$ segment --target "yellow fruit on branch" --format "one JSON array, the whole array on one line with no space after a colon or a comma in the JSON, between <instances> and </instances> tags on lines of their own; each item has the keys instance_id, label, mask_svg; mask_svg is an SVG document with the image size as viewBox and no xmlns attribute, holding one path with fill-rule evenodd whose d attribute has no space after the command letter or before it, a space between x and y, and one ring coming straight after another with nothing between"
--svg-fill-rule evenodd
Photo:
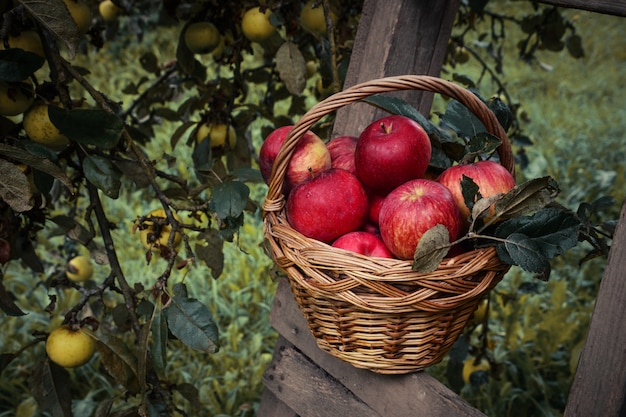
<instances>
[{"instance_id":1,"label":"yellow fruit on branch","mask_svg":"<svg viewBox=\"0 0 626 417\"><path fill-rule=\"evenodd\" d=\"M95 352L95 342L93 338L81 329L75 331L66 324L52 331L47 338L45 346L46 352L49 358L56 364L66 368L73 368L84 364L90 360Z\"/></svg>"},{"instance_id":2,"label":"yellow fruit on branch","mask_svg":"<svg viewBox=\"0 0 626 417\"><path fill-rule=\"evenodd\" d=\"M66 272L66 276L71 280L77 282L83 282L89 280L93 275L94 269L91 260L88 256L80 255L71 259L68 263Z\"/></svg>"},{"instance_id":3,"label":"yellow fruit on branch","mask_svg":"<svg viewBox=\"0 0 626 417\"><path fill-rule=\"evenodd\" d=\"M78 31L81 35L85 35L91 25L91 12L87 4L82 0L63 0L68 10L78 29Z\"/></svg>"},{"instance_id":4,"label":"yellow fruit on branch","mask_svg":"<svg viewBox=\"0 0 626 417\"><path fill-rule=\"evenodd\" d=\"M30 81L24 81L16 83L9 83L0 81L0 115L7 116L15 116L23 113L30 108L34 101L35 96L33 86Z\"/></svg>"},{"instance_id":5,"label":"yellow fruit on branch","mask_svg":"<svg viewBox=\"0 0 626 417\"><path fill-rule=\"evenodd\" d=\"M472 375L476 372L489 372L491 368L489 361L484 357L479 360L473 357L468 359L464 363L462 372L463 380L468 384L472 383Z\"/></svg>"},{"instance_id":6,"label":"yellow fruit on branch","mask_svg":"<svg viewBox=\"0 0 626 417\"><path fill-rule=\"evenodd\" d=\"M260 7L255 7L245 12L241 25L244 36L252 42L262 43L270 38L277 33L277 29L271 22L272 11L268 8L264 8L262 12Z\"/></svg>"},{"instance_id":7,"label":"yellow fruit on branch","mask_svg":"<svg viewBox=\"0 0 626 417\"><path fill-rule=\"evenodd\" d=\"M203 123L198 126L196 133L197 143L200 143L208 137L210 141L210 148L222 148L228 145L229 149L233 149L235 147L237 138L235 130L233 126L222 123Z\"/></svg>"},{"instance_id":8,"label":"yellow fruit on branch","mask_svg":"<svg viewBox=\"0 0 626 417\"><path fill-rule=\"evenodd\" d=\"M26 133L31 140L38 143L43 144L55 150L60 150L66 147L70 142L68 138L60 132L58 128L53 124L49 117L48 110L49 105L42 102L35 102L24 115L23 120L23 126Z\"/></svg>"},{"instance_id":9,"label":"yellow fruit on branch","mask_svg":"<svg viewBox=\"0 0 626 417\"><path fill-rule=\"evenodd\" d=\"M222 36L213 23L207 22L196 22L189 24L185 30L184 37L184 41L188 49L195 54L204 54L212 52L219 46L222 39Z\"/></svg>"},{"instance_id":10,"label":"yellow fruit on branch","mask_svg":"<svg viewBox=\"0 0 626 417\"><path fill-rule=\"evenodd\" d=\"M167 217L164 209L161 208L153 210L146 216L144 221L139 223L138 227L140 231L140 238L142 243L146 249L150 249L155 252L160 252L162 246L166 247L172 231L172 225L167 222ZM182 237L180 233L176 233L174 237L173 246L176 247L180 244ZM175 213L173 213L175 220L181 223L181 218Z\"/></svg>"},{"instance_id":11,"label":"yellow fruit on branch","mask_svg":"<svg viewBox=\"0 0 626 417\"><path fill-rule=\"evenodd\" d=\"M9 48L18 48L23 50L29 52L33 53L45 58L45 55L42 42L40 36L36 31L30 30L26 30L14 36L9 36L6 41ZM0 50L4 50L5 48L4 42L0 42Z\"/></svg>"},{"instance_id":12,"label":"yellow fruit on branch","mask_svg":"<svg viewBox=\"0 0 626 417\"><path fill-rule=\"evenodd\" d=\"M313 34L320 36L327 36L327 25L325 12L321 1L317 0L309 0L302 8L300 16L300 24L304 29ZM333 10L329 10L329 15L333 24L337 24L337 15ZM316 5L316 7L312 6Z\"/></svg>"},{"instance_id":13,"label":"yellow fruit on branch","mask_svg":"<svg viewBox=\"0 0 626 417\"><path fill-rule=\"evenodd\" d=\"M110 0L104 0L99 3L98 7L99 13L105 22L109 22L114 20L121 14L123 10Z\"/></svg>"}]
</instances>

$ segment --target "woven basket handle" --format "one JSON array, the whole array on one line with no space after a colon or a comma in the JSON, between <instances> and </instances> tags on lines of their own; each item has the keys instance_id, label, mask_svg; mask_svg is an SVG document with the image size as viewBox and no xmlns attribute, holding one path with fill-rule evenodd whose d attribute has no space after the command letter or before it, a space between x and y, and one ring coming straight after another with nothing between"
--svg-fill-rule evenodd
<instances>
[{"instance_id":1,"label":"woven basket handle","mask_svg":"<svg viewBox=\"0 0 626 417\"><path fill-rule=\"evenodd\" d=\"M470 110L484 125L488 132L499 138L502 142L497 151L500 158L500 162L509 172L514 173L514 162L511 146L506 133L493 112L472 92L455 84L437 77L418 75L403 75L372 80L355 85L332 95L312 107L294 126L285 140L275 160L270 178L268 191L264 206L265 212L280 211L284 205L283 185L287 167L299 139L316 123L324 116L342 107L380 93L404 90L421 90L441 94L457 100Z\"/></svg>"}]
</instances>

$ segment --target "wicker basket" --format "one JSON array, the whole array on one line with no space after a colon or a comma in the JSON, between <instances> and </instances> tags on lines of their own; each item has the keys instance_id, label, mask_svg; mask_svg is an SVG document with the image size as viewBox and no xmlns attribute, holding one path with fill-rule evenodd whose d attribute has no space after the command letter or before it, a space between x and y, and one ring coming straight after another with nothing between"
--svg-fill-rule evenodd
<instances>
[{"instance_id":1,"label":"wicker basket","mask_svg":"<svg viewBox=\"0 0 626 417\"><path fill-rule=\"evenodd\" d=\"M439 93L458 100L482 121L488 131L501 139L503 143L498 149L501 164L513 173L514 163L508 138L495 116L485 104L468 90L436 77L408 75L374 80L356 85L333 95L317 104L299 120L289 134L275 162L264 207L265 236L269 242L274 262L286 273L298 304L320 348L354 366L385 374L400 374L421 370L441 361L463 330L483 295L492 289L509 269L498 257L493 247L474 250L452 258L444 259L436 271L426 274L412 272L410 261L369 257L335 248L322 242L305 237L290 226L285 215L285 197L281 192L287 165L299 138L321 118L339 108L375 94L401 90L421 90Z\"/></svg>"}]
</instances>

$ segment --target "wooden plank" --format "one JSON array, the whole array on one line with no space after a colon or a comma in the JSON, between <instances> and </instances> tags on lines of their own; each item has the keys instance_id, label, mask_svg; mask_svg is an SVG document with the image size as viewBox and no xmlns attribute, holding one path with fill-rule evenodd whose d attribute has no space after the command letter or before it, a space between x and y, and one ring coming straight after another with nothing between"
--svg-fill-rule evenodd
<instances>
[{"instance_id":1,"label":"wooden plank","mask_svg":"<svg viewBox=\"0 0 626 417\"><path fill-rule=\"evenodd\" d=\"M403 375L385 375L377 374L365 369L359 369L326 353L319 349L296 302L286 278L280 280L269 320L276 330L318 365L376 411L384 416L409 417L424 415L431 417L484 417L484 414L474 408L461 398L427 373L419 372Z\"/></svg>"},{"instance_id":2,"label":"wooden plank","mask_svg":"<svg viewBox=\"0 0 626 417\"><path fill-rule=\"evenodd\" d=\"M541 3L550 4L562 7L579 9L594 12L619 16L626 17L626 0L540 0Z\"/></svg>"},{"instance_id":3,"label":"wooden plank","mask_svg":"<svg viewBox=\"0 0 626 417\"><path fill-rule=\"evenodd\" d=\"M259 408L255 417L299 417L296 413L278 398L275 395L269 388L265 388L262 395Z\"/></svg>"},{"instance_id":4,"label":"wooden plank","mask_svg":"<svg viewBox=\"0 0 626 417\"><path fill-rule=\"evenodd\" d=\"M280 338L277 343L279 354L267 369L264 375L264 385L279 399L302 417L356 416L363 417L383 417L353 395L349 390L313 363L284 338Z\"/></svg>"},{"instance_id":5,"label":"wooden plank","mask_svg":"<svg viewBox=\"0 0 626 417\"><path fill-rule=\"evenodd\" d=\"M625 200L614 237L607 264L600 287L589 330L572 386L564 415L568 417L626 416L626 332L623 327L626 322L626 202Z\"/></svg>"},{"instance_id":6,"label":"wooden plank","mask_svg":"<svg viewBox=\"0 0 626 417\"><path fill-rule=\"evenodd\" d=\"M444 59L448 42L459 5L459 0L442 1L438 0L389 0L385 1L365 0L344 85L349 86L365 81L388 76L409 74L430 75L438 76ZM351 105L337 111L334 136L341 135L356 135L371 122L385 113L369 105L360 103ZM393 94L412 104L425 115L430 111L433 94L407 91Z\"/></svg>"}]
</instances>

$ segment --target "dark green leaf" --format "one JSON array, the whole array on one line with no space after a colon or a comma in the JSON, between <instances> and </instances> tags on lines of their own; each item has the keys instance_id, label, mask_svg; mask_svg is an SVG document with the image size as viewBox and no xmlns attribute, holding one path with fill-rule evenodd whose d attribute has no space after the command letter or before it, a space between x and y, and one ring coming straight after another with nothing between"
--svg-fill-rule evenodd
<instances>
[{"instance_id":1,"label":"dark green leaf","mask_svg":"<svg viewBox=\"0 0 626 417\"><path fill-rule=\"evenodd\" d=\"M545 275L550 272L550 264L548 260L534 241L527 236L521 233L513 233L507 237L505 242L499 244L500 248L504 248L508 254L514 265L518 265L524 270Z\"/></svg>"},{"instance_id":2,"label":"dark green leaf","mask_svg":"<svg viewBox=\"0 0 626 417\"><path fill-rule=\"evenodd\" d=\"M178 283L173 286L173 293L175 297L186 298L188 297L188 292L186 284L182 283Z\"/></svg>"},{"instance_id":3,"label":"dark green leaf","mask_svg":"<svg viewBox=\"0 0 626 417\"><path fill-rule=\"evenodd\" d=\"M0 50L0 80L11 82L15 82L23 80L27 78L40 68L42 67L45 61L43 57L33 53L25 51L21 49L13 48L14 49Z\"/></svg>"},{"instance_id":4,"label":"dark green leaf","mask_svg":"<svg viewBox=\"0 0 626 417\"><path fill-rule=\"evenodd\" d=\"M474 88L477 86L476 85L472 78L468 75L464 74L454 73L453 76L453 81L464 85L469 88Z\"/></svg>"},{"instance_id":5,"label":"dark green leaf","mask_svg":"<svg viewBox=\"0 0 626 417\"><path fill-rule=\"evenodd\" d=\"M170 330L181 342L190 347L197 350L208 353L216 353L219 349L218 330L210 311L206 306L196 299L174 296L169 305L164 311L168 322L168 326Z\"/></svg>"},{"instance_id":6,"label":"dark green leaf","mask_svg":"<svg viewBox=\"0 0 626 417\"><path fill-rule=\"evenodd\" d=\"M463 175L460 184L461 189L463 198L465 204L471 212L473 208L476 201L482 198L482 197L479 191L479 187L472 178L465 175Z\"/></svg>"},{"instance_id":7,"label":"dark green leaf","mask_svg":"<svg viewBox=\"0 0 626 417\"><path fill-rule=\"evenodd\" d=\"M445 112L441 118L443 125L453 130L460 136L466 138L470 138L481 132L487 131L481 121L469 110L462 104L455 100L451 100L447 106Z\"/></svg>"},{"instance_id":8,"label":"dark green leaf","mask_svg":"<svg viewBox=\"0 0 626 417\"><path fill-rule=\"evenodd\" d=\"M420 239L414 254L414 261L412 265L412 270L421 273L427 273L436 270L439 265L449 251L450 247L449 231L443 224L438 224L425 232Z\"/></svg>"},{"instance_id":9,"label":"dark green leaf","mask_svg":"<svg viewBox=\"0 0 626 417\"><path fill-rule=\"evenodd\" d=\"M229 242L233 241L235 235L243 225L244 221L244 214L242 213L237 217L229 217L222 219L219 230L219 234L222 239Z\"/></svg>"},{"instance_id":10,"label":"dark green leaf","mask_svg":"<svg viewBox=\"0 0 626 417\"><path fill-rule=\"evenodd\" d=\"M4 281L0 280L0 309L6 314L10 316L22 316L26 314L15 304L15 297L12 293L8 292L4 286L3 282ZM0 270L0 277L2 276L2 272ZM0 372L1 374L2 369L1 367Z\"/></svg>"},{"instance_id":11,"label":"dark green leaf","mask_svg":"<svg viewBox=\"0 0 626 417\"><path fill-rule=\"evenodd\" d=\"M99 189L103 191L109 198L117 199L119 195L119 190L121 186L121 172L115 167L111 161L103 157L97 155L86 157L83 163L83 168L86 179Z\"/></svg>"},{"instance_id":12,"label":"dark green leaf","mask_svg":"<svg viewBox=\"0 0 626 417\"><path fill-rule=\"evenodd\" d=\"M566 47L570 55L575 58L584 58L584 50L582 44L582 40L580 36L575 34L570 36L566 40Z\"/></svg>"},{"instance_id":13,"label":"dark green leaf","mask_svg":"<svg viewBox=\"0 0 626 417\"><path fill-rule=\"evenodd\" d=\"M210 209L218 215L221 219L225 219L228 217L238 217L246 207L250 191L247 185L239 181L228 181L216 185L212 191L212 197L210 203Z\"/></svg>"},{"instance_id":14,"label":"dark green leaf","mask_svg":"<svg viewBox=\"0 0 626 417\"><path fill-rule=\"evenodd\" d=\"M155 314L151 326L151 332L152 338L150 343L153 362L155 369L160 375L164 375L167 364L167 346L168 330L166 318L162 311L159 309Z\"/></svg>"},{"instance_id":15,"label":"dark green leaf","mask_svg":"<svg viewBox=\"0 0 626 417\"><path fill-rule=\"evenodd\" d=\"M29 380L30 391L36 400L41 411L56 417L72 417L72 397L70 389L70 375L66 370L47 359L35 364Z\"/></svg>"},{"instance_id":16,"label":"dark green leaf","mask_svg":"<svg viewBox=\"0 0 626 417\"><path fill-rule=\"evenodd\" d=\"M103 332L97 332L97 342L96 347L99 354L102 365L109 375L119 384L125 388L132 394L136 394L140 392L140 383L138 377L138 360L136 355L122 340L118 338Z\"/></svg>"},{"instance_id":17,"label":"dark green leaf","mask_svg":"<svg viewBox=\"0 0 626 417\"><path fill-rule=\"evenodd\" d=\"M197 257L206 263L206 264L211 270L212 275L215 280L217 278L222 274L224 266L223 240L220 236L219 232L215 229L211 228L206 232L199 235L196 241L195 252ZM206 244L200 244L203 240Z\"/></svg>"},{"instance_id":18,"label":"dark green leaf","mask_svg":"<svg viewBox=\"0 0 626 417\"><path fill-rule=\"evenodd\" d=\"M85 145L93 145L105 149L111 149L116 145L120 138L124 125L121 119L116 115L107 111L99 109L76 109L68 110L49 105L48 110L50 120L59 130L62 133L72 140Z\"/></svg>"},{"instance_id":19,"label":"dark green leaf","mask_svg":"<svg viewBox=\"0 0 626 417\"><path fill-rule=\"evenodd\" d=\"M471 138L468 144L468 151L472 153L481 154L491 154L499 147L502 142L499 138L487 132L480 132Z\"/></svg>"},{"instance_id":20,"label":"dark green leaf","mask_svg":"<svg viewBox=\"0 0 626 417\"><path fill-rule=\"evenodd\" d=\"M488 103L488 106L495 115L502 127L506 131L510 128L512 124L514 119L513 114L509 106L504 103L499 97L495 96L490 99Z\"/></svg>"},{"instance_id":21,"label":"dark green leaf","mask_svg":"<svg viewBox=\"0 0 626 417\"><path fill-rule=\"evenodd\" d=\"M503 222L496 230L495 235L508 240L511 235L518 234L522 234L532 241L534 245L542 254L545 258L550 259L560 255L578 243L578 231L580 226L580 222L575 215L571 212L557 208L545 208L530 216L516 217Z\"/></svg>"}]
</instances>

